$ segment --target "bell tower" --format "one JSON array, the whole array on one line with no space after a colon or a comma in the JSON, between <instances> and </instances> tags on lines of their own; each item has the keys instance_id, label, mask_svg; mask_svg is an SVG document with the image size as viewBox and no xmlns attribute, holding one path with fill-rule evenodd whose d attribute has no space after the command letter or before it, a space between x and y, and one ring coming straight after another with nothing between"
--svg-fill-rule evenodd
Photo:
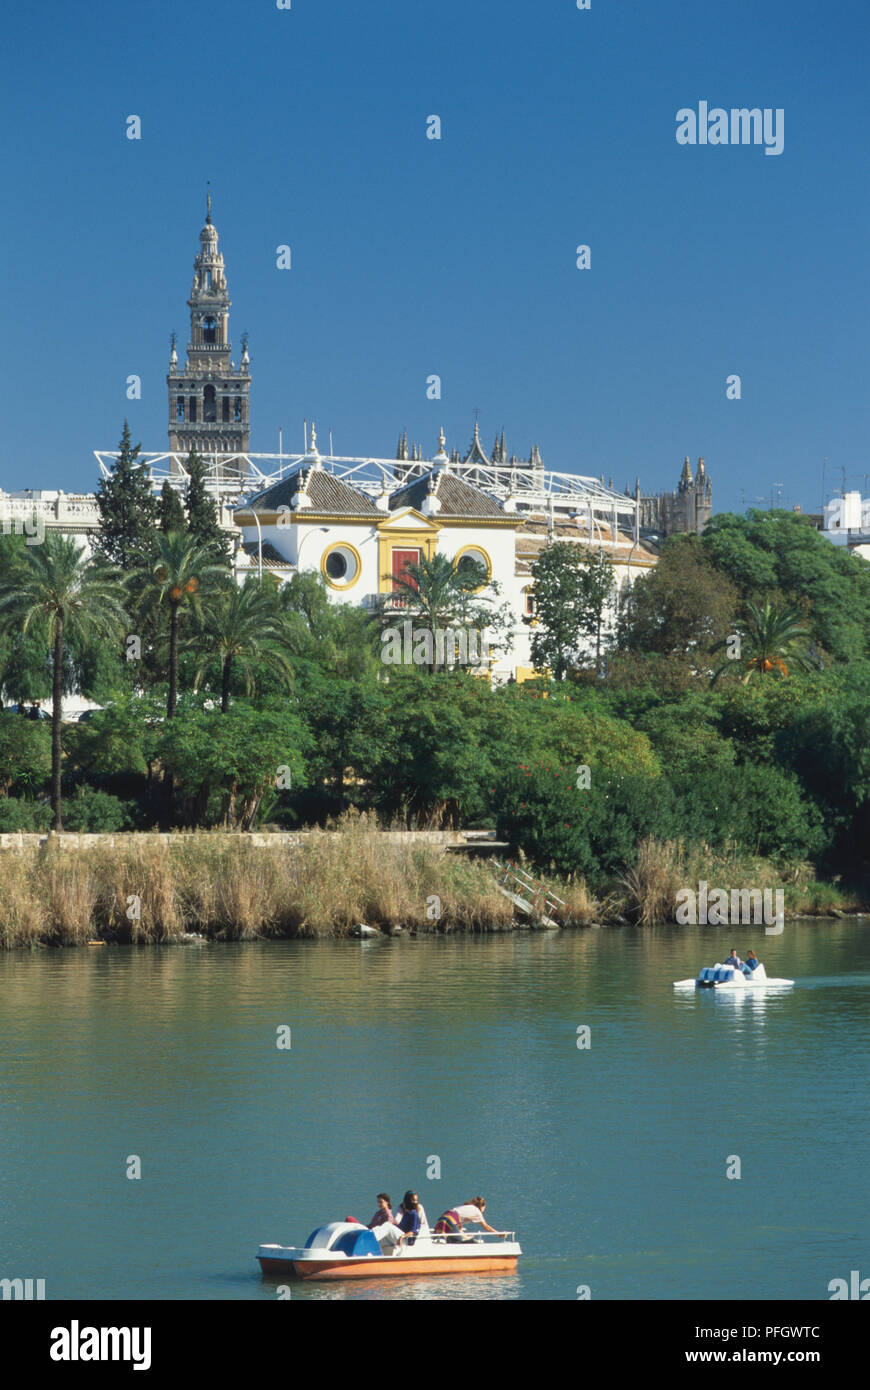
<instances>
[{"instance_id":1,"label":"bell tower","mask_svg":"<svg viewBox=\"0 0 870 1390\"><path fill-rule=\"evenodd\" d=\"M223 254L218 250L218 233L211 216L211 196L208 192L206 221L200 233L200 249L195 258L192 291L187 303L190 310L190 335L184 367L180 367L174 333L172 337L168 377L170 451L185 457L192 448L224 479L247 475L247 463L230 463L225 456L247 453L249 445L250 362L246 334L242 339L242 355L238 369L232 360L228 321L230 304Z\"/></svg>"}]
</instances>

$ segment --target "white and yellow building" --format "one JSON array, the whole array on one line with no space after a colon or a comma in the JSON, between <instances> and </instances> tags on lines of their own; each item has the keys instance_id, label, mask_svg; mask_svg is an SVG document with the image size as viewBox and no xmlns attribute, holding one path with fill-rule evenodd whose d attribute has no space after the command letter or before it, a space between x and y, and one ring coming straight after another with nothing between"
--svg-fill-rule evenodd
<instances>
[{"instance_id":1,"label":"white and yellow building","mask_svg":"<svg viewBox=\"0 0 870 1390\"><path fill-rule=\"evenodd\" d=\"M531 629L535 622L532 565L543 547L558 540L605 552L613 561L617 583L608 623L612 625L620 591L656 563L656 556L636 538L636 503L591 479L545 473L538 458L527 466L494 464L483 454L475 428L475 440L465 461L447 455L443 433L433 460L396 461L322 458L316 449L316 432L306 454L291 461L284 475L235 508L235 521L241 532L235 570L241 583L247 574L269 572L283 582L295 573L319 572L333 601L389 609L397 578L407 566L440 554L460 563L464 557L480 563L499 591L489 590L495 608L507 601L515 617L508 645L493 649L491 674L495 682L532 677Z\"/></svg>"}]
</instances>

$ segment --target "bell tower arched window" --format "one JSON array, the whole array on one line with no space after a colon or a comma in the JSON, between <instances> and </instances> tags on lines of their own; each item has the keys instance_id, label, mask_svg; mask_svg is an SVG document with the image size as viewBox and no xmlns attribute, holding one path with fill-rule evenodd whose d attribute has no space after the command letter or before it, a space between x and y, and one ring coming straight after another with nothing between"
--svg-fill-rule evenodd
<instances>
[{"instance_id":1,"label":"bell tower arched window","mask_svg":"<svg viewBox=\"0 0 870 1390\"><path fill-rule=\"evenodd\" d=\"M216 344L216 321L214 316L210 315L204 318L202 323L203 335L203 342L206 344Z\"/></svg>"},{"instance_id":2,"label":"bell tower arched window","mask_svg":"<svg viewBox=\"0 0 870 1390\"><path fill-rule=\"evenodd\" d=\"M211 384L207 384L204 389L203 398L203 420L206 422L215 422L217 418L216 403L216 396L215 387Z\"/></svg>"},{"instance_id":3,"label":"bell tower arched window","mask_svg":"<svg viewBox=\"0 0 870 1390\"><path fill-rule=\"evenodd\" d=\"M179 396L176 401L176 415L175 417L177 421L184 421L185 416L184 401L183 397Z\"/></svg>"},{"instance_id":4,"label":"bell tower arched window","mask_svg":"<svg viewBox=\"0 0 870 1390\"><path fill-rule=\"evenodd\" d=\"M222 422L228 423L230 418L229 409L230 404L229 397L224 396L222 400Z\"/></svg>"},{"instance_id":5,"label":"bell tower arched window","mask_svg":"<svg viewBox=\"0 0 870 1390\"><path fill-rule=\"evenodd\" d=\"M234 422L241 422L242 418L242 407L241 398L236 397L234 403Z\"/></svg>"}]
</instances>

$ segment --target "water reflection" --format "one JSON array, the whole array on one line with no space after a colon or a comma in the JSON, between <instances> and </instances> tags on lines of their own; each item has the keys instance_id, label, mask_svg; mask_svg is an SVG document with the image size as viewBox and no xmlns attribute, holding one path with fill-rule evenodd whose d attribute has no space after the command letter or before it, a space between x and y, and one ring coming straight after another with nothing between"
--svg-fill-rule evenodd
<instances>
[{"instance_id":1,"label":"water reflection","mask_svg":"<svg viewBox=\"0 0 870 1390\"><path fill-rule=\"evenodd\" d=\"M366 1301L377 1300L423 1301L444 1300L514 1300L521 1297L522 1281L518 1275L460 1275L456 1274L429 1279L417 1278L411 1279L387 1278L357 1279L334 1283L319 1283L301 1281L290 1285L293 1299Z\"/></svg>"},{"instance_id":2,"label":"water reflection","mask_svg":"<svg viewBox=\"0 0 870 1390\"><path fill-rule=\"evenodd\" d=\"M865 1158L870 1127L866 1027L870 965L869 923L841 918L835 923L786 924L784 934L754 944L771 975L796 980L794 989L739 995L672 988L735 945L744 955L753 934L732 929L669 927L365 942L225 943L196 948L116 948L0 954L0 1244L7 1266L47 1277L50 1298L276 1298L253 1259L260 1242L298 1243L317 1225L347 1211L367 1216L380 1189L396 1196L415 1183L430 1216L481 1191L495 1225L517 1230L524 1252L517 1275L460 1275L328 1285L292 1284L293 1299L574 1299L579 1283L590 1283L593 1298L824 1298L833 1273L858 1267L857 1235L870 1220ZM747 1146L745 1179L764 1239L750 1245L741 1223L709 1223L723 1200L725 1157ZM125 1156L142 1155L143 1181L126 1181ZM425 1160L438 1153L444 1178L428 1183ZM279 1025L292 1027L292 1049L275 1048ZM576 1048L578 1026L591 1028L591 1048Z\"/></svg>"}]
</instances>

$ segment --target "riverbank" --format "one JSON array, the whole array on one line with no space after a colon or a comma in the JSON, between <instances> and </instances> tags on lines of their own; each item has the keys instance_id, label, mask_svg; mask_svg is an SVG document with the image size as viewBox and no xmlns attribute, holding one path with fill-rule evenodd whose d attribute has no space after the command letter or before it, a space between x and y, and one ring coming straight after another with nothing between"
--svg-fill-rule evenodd
<instances>
[{"instance_id":1,"label":"riverbank","mask_svg":"<svg viewBox=\"0 0 870 1390\"><path fill-rule=\"evenodd\" d=\"M173 836L117 835L84 846L78 837L50 837L41 844L3 848L1 860L0 943L3 947L86 945L95 940L153 944L177 942L192 933L217 940L350 936L360 922L385 933L503 932L533 926L499 890L492 864L445 851L451 836L431 842L409 833L380 831L364 817L353 817L333 828L277 837L205 833ZM782 890L787 917L858 912L863 904L837 885L815 882L810 865L776 866L765 860L684 848L670 842L643 841L633 870L602 894L593 895L582 881L543 880L563 903L558 924L572 928L673 921L680 889L703 881L711 886Z\"/></svg>"},{"instance_id":2,"label":"riverbank","mask_svg":"<svg viewBox=\"0 0 870 1390\"><path fill-rule=\"evenodd\" d=\"M189 932L227 940L348 935L359 922L386 930L503 930L510 927L514 908L499 892L492 872L478 863L447 854L439 844L419 844L409 837L380 834L362 819L333 830L314 830L278 843L258 837L212 833L179 836L115 835L111 844L77 845L52 836L41 845L5 849L0 860L4 888L0 900L0 943L7 948L35 944L73 946L101 938L133 943L162 943L180 940Z\"/></svg>"}]
</instances>

